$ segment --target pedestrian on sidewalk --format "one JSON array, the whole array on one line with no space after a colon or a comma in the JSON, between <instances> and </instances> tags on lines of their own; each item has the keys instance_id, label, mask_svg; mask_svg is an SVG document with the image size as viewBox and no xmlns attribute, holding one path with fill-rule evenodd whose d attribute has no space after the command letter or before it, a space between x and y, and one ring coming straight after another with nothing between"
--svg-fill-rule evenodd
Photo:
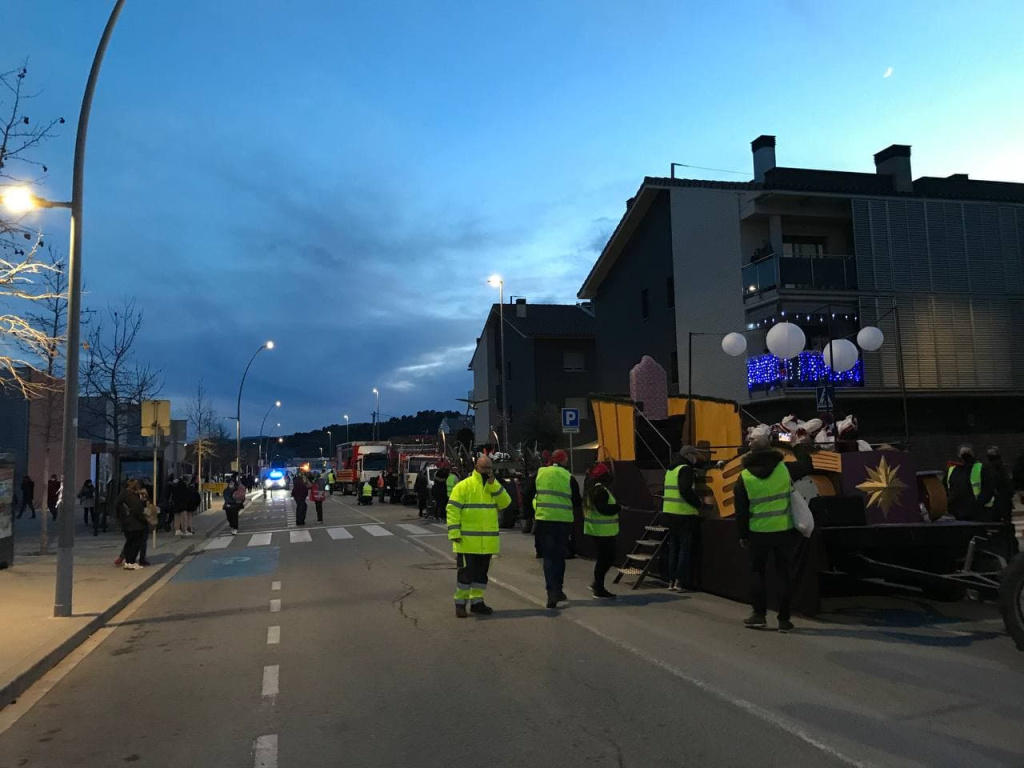
<instances>
[{"instance_id":1,"label":"pedestrian on sidewalk","mask_svg":"<svg viewBox=\"0 0 1024 768\"><path fill-rule=\"evenodd\" d=\"M505 509L511 502L509 495L494 478L490 458L485 455L477 459L473 474L456 485L448 502L446 513L447 517L448 537L453 543L453 549L457 556L457 587L454 598L457 618L467 618L467 601L471 612L480 615L490 615L494 610L484 603L484 595L488 581L488 572L492 555L498 554L500 547L498 519L500 510Z\"/></svg>"},{"instance_id":2,"label":"pedestrian on sidewalk","mask_svg":"<svg viewBox=\"0 0 1024 768\"><path fill-rule=\"evenodd\" d=\"M413 489L416 496L418 509L418 516L422 518L426 515L428 504L428 483L426 470L421 469L417 474Z\"/></svg>"},{"instance_id":3,"label":"pedestrian on sidewalk","mask_svg":"<svg viewBox=\"0 0 1024 768\"><path fill-rule=\"evenodd\" d=\"M141 549L145 542L148 526L145 514L145 502L140 494L137 481L133 479L128 479L118 499L117 504L118 517L125 539L125 544L121 554L115 564L123 564L124 570L135 570L141 567L140 558Z\"/></svg>"},{"instance_id":4,"label":"pedestrian on sidewalk","mask_svg":"<svg viewBox=\"0 0 1024 768\"><path fill-rule=\"evenodd\" d=\"M241 483L237 472L233 472L230 476L229 482L225 488L223 495L224 501L223 507L232 535L237 535L239 524L239 513L244 506L245 492L244 487Z\"/></svg>"},{"instance_id":5,"label":"pedestrian on sidewalk","mask_svg":"<svg viewBox=\"0 0 1024 768\"><path fill-rule=\"evenodd\" d=\"M607 462L598 462L591 470L585 482L584 495L584 533L592 539L596 554L593 583L591 587L594 598L615 599L615 595L606 589L605 582L606 574L614 563L619 531L619 506L609 486L612 480L611 467Z\"/></svg>"},{"instance_id":6,"label":"pedestrian on sidewalk","mask_svg":"<svg viewBox=\"0 0 1024 768\"><path fill-rule=\"evenodd\" d=\"M100 525L99 520L98 509L96 505L96 489L91 479L87 478L84 482L80 491L77 497L83 509L84 523L88 528L90 521L90 516L92 519L94 536L98 536L99 529Z\"/></svg>"},{"instance_id":7,"label":"pedestrian on sidewalk","mask_svg":"<svg viewBox=\"0 0 1024 768\"><path fill-rule=\"evenodd\" d=\"M323 477L319 477L314 479L309 488L309 499L314 502L317 518L317 522L323 524L323 506L326 496L325 481Z\"/></svg>"},{"instance_id":8,"label":"pedestrian on sidewalk","mask_svg":"<svg viewBox=\"0 0 1024 768\"><path fill-rule=\"evenodd\" d=\"M21 486L21 504L16 518L21 518L26 507L30 509L32 519L36 518L36 512L34 504L35 483L27 473L22 477Z\"/></svg>"},{"instance_id":9,"label":"pedestrian on sidewalk","mask_svg":"<svg viewBox=\"0 0 1024 768\"><path fill-rule=\"evenodd\" d=\"M1002 458L1000 450L997 446L989 446L986 451L987 465L992 477L994 493L994 501L992 509L992 522L1012 523L1013 501L1013 493L1011 479Z\"/></svg>"},{"instance_id":10,"label":"pedestrian on sidewalk","mask_svg":"<svg viewBox=\"0 0 1024 768\"><path fill-rule=\"evenodd\" d=\"M665 474L662 507L663 519L669 531L668 587L670 591L679 591L692 585L693 542L699 528L701 501L695 490L695 469L703 463L699 452L693 446L685 445L673 458L670 467Z\"/></svg>"},{"instance_id":11,"label":"pedestrian on sidewalk","mask_svg":"<svg viewBox=\"0 0 1024 768\"><path fill-rule=\"evenodd\" d=\"M185 516L186 536L194 536L193 523L194 516L198 511L202 503L202 499L197 482L194 481L189 484L187 502Z\"/></svg>"},{"instance_id":12,"label":"pedestrian on sidewalk","mask_svg":"<svg viewBox=\"0 0 1024 768\"><path fill-rule=\"evenodd\" d=\"M190 503L191 491L184 478L178 478L173 485L169 488L167 496L174 513L173 527L175 536L189 536L188 531L190 527L188 520L188 508Z\"/></svg>"},{"instance_id":13,"label":"pedestrian on sidewalk","mask_svg":"<svg viewBox=\"0 0 1024 768\"><path fill-rule=\"evenodd\" d=\"M307 509L307 498L309 493L309 489L302 474L298 473L295 478L291 493L296 505L296 525L301 526L305 526L305 521Z\"/></svg>"},{"instance_id":14,"label":"pedestrian on sidewalk","mask_svg":"<svg viewBox=\"0 0 1024 768\"><path fill-rule=\"evenodd\" d=\"M435 472L433 485L430 490L431 500L433 504L433 510L434 518L439 521L444 514L447 507L449 494L447 488L447 483L450 472L449 467L443 465Z\"/></svg>"},{"instance_id":15,"label":"pedestrian on sidewalk","mask_svg":"<svg viewBox=\"0 0 1024 768\"><path fill-rule=\"evenodd\" d=\"M57 521L58 511L58 500L61 488L61 482L56 474L52 474L47 484L47 506L49 513L54 521Z\"/></svg>"},{"instance_id":16,"label":"pedestrian on sidewalk","mask_svg":"<svg viewBox=\"0 0 1024 768\"><path fill-rule=\"evenodd\" d=\"M537 474L534 501L536 534L542 555L548 609L556 609L559 603L568 599L564 592L565 563L568 556L574 517L577 510L582 510L582 500L578 483L564 467L568 462L568 455L564 450L554 451L551 465L540 469Z\"/></svg>"},{"instance_id":17,"label":"pedestrian on sidewalk","mask_svg":"<svg viewBox=\"0 0 1024 768\"><path fill-rule=\"evenodd\" d=\"M382 471L379 475L376 482L377 491L378 491L381 503L383 504L386 499L386 484L385 473Z\"/></svg>"},{"instance_id":18,"label":"pedestrian on sidewalk","mask_svg":"<svg viewBox=\"0 0 1024 768\"><path fill-rule=\"evenodd\" d=\"M734 509L741 548L749 549L753 579L752 613L744 622L746 627L762 629L767 626L766 615L767 601L766 568L769 555L773 555L777 582L779 631L784 633L794 629L790 617L790 606L793 583L792 563L794 551L802 538L795 527L791 511L792 480L781 453L773 449L766 438L756 438L751 445L751 451L743 456L741 478L734 486Z\"/></svg>"}]
</instances>

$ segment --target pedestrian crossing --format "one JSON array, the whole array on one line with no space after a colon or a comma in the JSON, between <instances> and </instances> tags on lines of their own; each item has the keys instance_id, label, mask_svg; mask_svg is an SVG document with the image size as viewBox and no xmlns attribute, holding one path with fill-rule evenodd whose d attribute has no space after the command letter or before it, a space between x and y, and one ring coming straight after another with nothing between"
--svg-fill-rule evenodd
<instances>
[{"instance_id":1,"label":"pedestrian crossing","mask_svg":"<svg viewBox=\"0 0 1024 768\"><path fill-rule=\"evenodd\" d=\"M317 526L309 528L305 528L258 532L247 534L243 532L233 536L221 536L208 540L203 547L203 551L226 549L234 542L240 542L240 546L251 547L262 547L274 544L292 544L311 543L315 540L322 540L343 541L364 538L379 538L392 537L398 534L412 537L423 536L440 536L447 532L446 524L426 523L421 525L407 524L395 524L391 526L379 524L366 524L326 527Z\"/></svg>"}]
</instances>

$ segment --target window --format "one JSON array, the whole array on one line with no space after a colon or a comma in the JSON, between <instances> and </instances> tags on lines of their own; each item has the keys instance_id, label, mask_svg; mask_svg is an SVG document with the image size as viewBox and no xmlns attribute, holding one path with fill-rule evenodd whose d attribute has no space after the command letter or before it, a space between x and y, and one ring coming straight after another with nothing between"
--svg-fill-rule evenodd
<instances>
[{"instance_id":1,"label":"window","mask_svg":"<svg viewBox=\"0 0 1024 768\"><path fill-rule=\"evenodd\" d=\"M580 419L584 420L588 418L588 403L587 398L565 398L565 402L564 407L577 409L580 415Z\"/></svg>"},{"instance_id":2,"label":"window","mask_svg":"<svg viewBox=\"0 0 1024 768\"><path fill-rule=\"evenodd\" d=\"M680 380L679 375L679 369L678 352L674 349L671 354L670 369L670 382L674 385L678 385Z\"/></svg>"},{"instance_id":3,"label":"window","mask_svg":"<svg viewBox=\"0 0 1024 768\"><path fill-rule=\"evenodd\" d=\"M823 237L801 236L783 236L783 255L789 257L799 257L806 258L823 256L826 252L826 245L827 239Z\"/></svg>"},{"instance_id":4,"label":"window","mask_svg":"<svg viewBox=\"0 0 1024 768\"><path fill-rule=\"evenodd\" d=\"M641 319L646 321L649 317L649 298L647 289L641 289Z\"/></svg>"},{"instance_id":5,"label":"window","mask_svg":"<svg viewBox=\"0 0 1024 768\"><path fill-rule=\"evenodd\" d=\"M563 368L565 372L586 372L586 359L584 351L566 350L563 354Z\"/></svg>"},{"instance_id":6,"label":"window","mask_svg":"<svg viewBox=\"0 0 1024 768\"><path fill-rule=\"evenodd\" d=\"M674 278L670 275L666 281L666 286L667 292L666 296L667 302L667 307L670 309L674 309L675 305L674 282Z\"/></svg>"}]
</instances>

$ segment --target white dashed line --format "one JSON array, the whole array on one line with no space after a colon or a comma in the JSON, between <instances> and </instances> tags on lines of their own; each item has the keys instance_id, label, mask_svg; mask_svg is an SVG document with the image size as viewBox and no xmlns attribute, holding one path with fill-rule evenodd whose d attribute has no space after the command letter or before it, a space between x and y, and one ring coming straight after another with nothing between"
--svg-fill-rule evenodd
<instances>
[{"instance_id":1,"label":"white dashed line","mask_svg":"<svg viewBox=\"0 0 1024 768\"><path fill-rule=\"evenodd\" d=\"M291 543L311 542L312 539L310 531L306 530L294 530L289 533Z\"/></svg>"},{"instance_id":2,"label":"white dashed line","mask_svg":"<svg viewBox=\"0 0 1024 768\"><path fill-rule=\"evenodd\" d=\"M281 589L281 581L273 581L271 586L271 590L274 591L280 591Z\"/></svg>"},{"instance_id":3,"label":"white dashed line","mask_svg":"<svg viewBox=\"0 0 1024 768\"><path fill-rule=\"evenodd\" d=\"M398 527L407 532L414 535L424 535L429 533L428 530L413 524L397 524Z\"/></svg>"},{"instance_id":4,"label":"white dashed line","mask_svg":"<svg viewBox=\"0 0 1024 768\"><path fill-rule=\"evenodd\" d=\"M254 768L277 768L278 764L278 738L276 734L259 736L254 743L254 749L255 755Z\"/></svg>"},{"instance_id":5,"label":"white dashed line","mask_svg":"<svg viewBox=\"0 0 1024 768\"><path fill-rule=\"evenodd\" d=\"M270 612L275 613L280 612L281 608L281 599L271 599L270 602Z\"/></svg>"},{"instance_id":6,"label":"white dashed line","mask_svg":"<svg viewBox=\"0 0 1024 768\"><path fill-rule=\"evenodd\" d=\"M267 645L275 645L280 643L281 630L280 626L269 626L267 633Z\"/></svg>"},{"instance_id":7,"label":"white dashed line","mask_svg":"<svg viewBox=\"0 0 1024 768\"><path fill-rule=\"evenodd\" d=\"M279 665L270 665L264 667L263 675L262 694L264 697L271 696L276 696L279 692Z\"/></svg>"},{"instance_id":8,"label":"white dashed line","mask_svg":"<svg viewBox=\"0 0 1024 768\"><path fill-rule=\"evenodd\" d=\"M271 544L272 538L272 534L268 533L258 533L252 535L247 545L253 547L258 546L266 546Z\"/></svg>"},{"instance_id":9,"label":"white dashed line","mask_svg":"<svg viewBox=\"0 0 1024 768\"><path fill-rule=\"evenodd\" d=\"M203 546L204 551L209 550L223 549L229 546L233 539L230 535L225 537L220 537L212 539L206 543L204 547Z\"/></svg>"},{"instance_id":10,"label":"white dashed line","mask_svg":"<svg viewBox=\"0 0 1024 768\"><path fill-rule=\"evenodd\" d=\"M344 528L339 527L337 528L328 528L327 531L331 538L337 540L350 539L354 537L349 531Z\"/></svg>"},{"instance_id":11,"label":"white dashed line","mask_svg":"<svg viewBox=\"0 0 1024 768\"><path fill-rule=\"evenodd\" d=\"M376 537L391 536L394 535L382 526L380 525L362 525L363 530Z\"/></svg>"}]
</instances>

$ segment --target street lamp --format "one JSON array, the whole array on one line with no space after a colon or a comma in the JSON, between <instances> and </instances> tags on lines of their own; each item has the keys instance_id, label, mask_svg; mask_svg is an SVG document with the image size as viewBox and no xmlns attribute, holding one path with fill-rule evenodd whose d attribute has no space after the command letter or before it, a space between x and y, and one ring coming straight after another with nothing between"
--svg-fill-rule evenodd
<instances>
[{"instance_id":1,"label":"street lamp","mask_svg":"<svg viewBox=\"0 0 1024 768\"><path fill-rule=\"evenodd\" d=\"M344 414L343 417L345 421L346 427L346 443L350 443L349 424L349 420L350 418L348 414Z\"/></svg>"},{"instance_id":2,"label":"street lamp","mask_svg":"<svg viewBox=\"0 0 1024 768\"><path fill-rule=\"evenodd\" d=\"M264 349L271 350L274 348L274 342L268 339L254 354L247 365L240 383L236 407L236 467L237 471L241 472L241 442L240 419L240 408L242 392L245 380L249 370L253 362L256 358Z\"/></svg>"},{"instance_id":3,"label":"street lamp","mask_svg":"<svg viewBox=\"0 0 1024 768\"><path fill-rule=\"evenodd\" d=\"M281 408L281 401L277 400L269 407L261 424L259 435L259 444L260 448L259 461L262 463L263 428L271 410L276 407Z\"/></svg>"},{"instance_id":4,"label":"street lamp","mask_svg":"<svg viewBox=\"0 0 1024 768\"><path fill-rule=\"evenodd\" d=\"M378 387L373 387L372 392L376 397L376 409L374 413L373 428L372 432L374 441L375 440L379 439L379 417L380 393Z\"/></svg>"},{"instance_id":5,"label":"street lamp","mask_svg":"<svg viewBox=\"0 0 1024 768\"><path fill-rule=\"evenodd\" d=\"M25 212L35 207L71 209L70 224L66 315L67 319L64 395L64 421L62 434L64 487L72 492L77 488L76 466L77 454L82 241L84 198L84 175L88 128L94 94L104 57L113 32L126 0L116 0L98 43L86 83L77 125L72 178L71 202L50 202L34 196L25 188L8 188L2 195L4 206L16 212ZM72 616L74 548L74 504L68 503L61 508L55 582L54 617Z\"/></svg>"},{"instance_id":6,"label":"street lamp","mask_svg":"<svg viewBox=\"0 0 1024 768\"><path fill-rule=\"evenodd\" d=\"M508 422L507 417L509 402L509 394L507 390L506 371L506 358L503 311L504 303L503 294L504 282L502 277L498 275L492 275L488 280L488 284L499 289L499 314L501 358L500 364L501 368L499 380L502 391L501 403L502 409L502 433L503 449L508 452Z\"/></svg>"},{"instance_id":7,"label":"street lamp","mask_svg":"<svg viewBox=\"0 0 1024 768\"><path fill-rule=\"evenodd\" d=\"M326 430L329 440L329 449L328 453L329 457L333 460L333 436L331 430Z\"/></svg>"}]
</instances>

